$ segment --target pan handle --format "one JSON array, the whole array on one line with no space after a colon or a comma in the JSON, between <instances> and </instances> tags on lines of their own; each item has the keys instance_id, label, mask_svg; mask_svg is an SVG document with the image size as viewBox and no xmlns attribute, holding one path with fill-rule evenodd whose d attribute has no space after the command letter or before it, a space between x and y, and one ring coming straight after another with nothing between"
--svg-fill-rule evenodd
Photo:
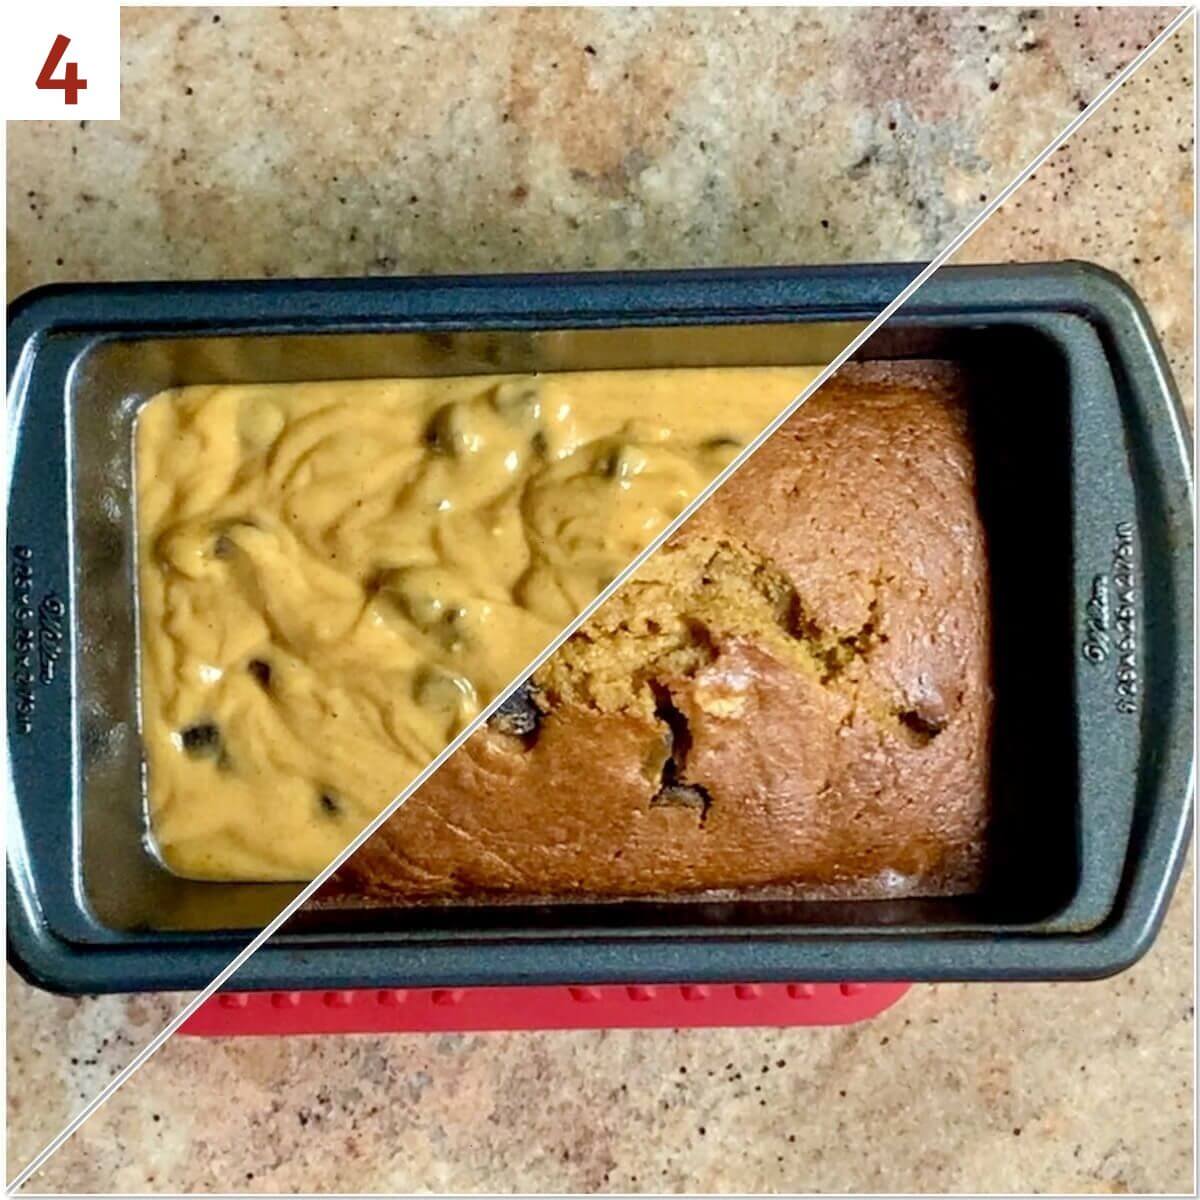
<instances>
[{"instance_id":1,"label":"pan handle","mask_svg":"<svg viewBox=\"0 0 1200 1200\"><path fill-rule=\"evenodd\" d=\"M1194 510L1191 439L1176 384L1152 324L1138 297L1119 277L1087 263L1071 263L1059 268L1076 292L1078 309L1092 324L1110 366L1124 444L1123 466L1132 490L1132 517L1118 511L1130 502L1126 493L1104 498L1111 524L1109 545L1094 548L1115 590L1113 654L1089 673L1091 699L1113 710L1107 726L1137 725L1140 738L1131 829L1110 942L1127 964L1145 952L1159 928L1187 852L1194 799ZM1096 733L1102 734L1107 722L1098 718Z\"/></svg>"},{"instance_id":2,"label":"pan handle","mask_svg":"<svg viewBox=\"0 0 1200 1200\"><path fill-rule=\"evenodd\" d=\"M69 338L13 339L17 332L10 326L8 398L10 450L7 499L8 703L6 718L6 743L9 766L9 884L40 898L40 902L71 883L70 856L74 853L77 774L74 670L77 634L71 555L71 528L65 385L76 351ZM25 854L22 847L52 847L58 869L33 878L46 856Z\"/></svg>"}]
</instances>

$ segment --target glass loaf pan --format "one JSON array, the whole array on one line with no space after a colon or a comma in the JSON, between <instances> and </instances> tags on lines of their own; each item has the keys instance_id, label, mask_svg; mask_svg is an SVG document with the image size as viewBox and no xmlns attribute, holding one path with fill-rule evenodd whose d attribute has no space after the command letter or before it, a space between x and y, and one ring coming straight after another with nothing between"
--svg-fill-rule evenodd
<instances>
[{"instance_id":1,"label":"glass loaf pan","mask_svg":"<svg viewBox=\"0 0 1200 1200\"><path fill-rule=\"evenodd\" d=\"M992 574L997 695L993 775L996 871L984 895L956 899L854 902L744 900L321 911L301 914L237 973L237 988L318 988L558 983L1089 978L1120 970L1145 951L1157 930L1185 854L1192 804L1192 504L1186 429L1165 360L1139 302L1118 279L1085 264L942 269L862 350L861 357L954 359L968 369ZM139 404L167 385L617 367L788 364L828 360L917 273L913 265L519 277L66 286L30 292L9 310L9 391L12 452L9 492L9 957L39 985L77 993L202 987L297 891L293 885L200 884L168 874L146 847L136 713L131 429ZM1096 601L1130 553L1134 570L1120 575L1122 625Z\"/></svg>"}]
</instances>

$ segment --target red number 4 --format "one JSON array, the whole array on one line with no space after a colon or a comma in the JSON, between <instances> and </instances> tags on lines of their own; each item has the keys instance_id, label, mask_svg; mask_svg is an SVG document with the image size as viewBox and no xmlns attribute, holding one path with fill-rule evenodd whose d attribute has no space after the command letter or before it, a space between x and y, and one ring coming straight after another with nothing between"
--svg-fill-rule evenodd
<instances>
[{"instance_id":1,"label":"red number 4","mask_svg":"<svg viewBox=\"0 0 1200 1200\"><path fill-rule=\"evenodd\" d=\"M56 38L40 71L35 84L39 90L62 90L64 94L64 102L69 105L78 104L78 92L88 87L87 80L79 79L77 62L66 63L64 74L61 78L54 78L54 72L59 65L70 42L69 38L60 34Z\"/></svg>"}]
</instances>

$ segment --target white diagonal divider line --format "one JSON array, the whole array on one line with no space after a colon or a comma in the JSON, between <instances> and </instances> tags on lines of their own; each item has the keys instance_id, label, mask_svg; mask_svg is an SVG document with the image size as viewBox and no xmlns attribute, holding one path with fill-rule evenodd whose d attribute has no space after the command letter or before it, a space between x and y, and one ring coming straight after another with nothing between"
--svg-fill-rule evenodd
<instances>
[{"instance_id":1,"label":"white diagonal divider line","mask_svg":"<svg viewBox=\"0 0 1200 1200\"><path fill-rule=\"evenodd\" d=\"M839 367L918 291L1061 145L1075 134L1193 13L1191 7L1180 10L1162 32L1105 86L1097 96L958 233L945 245L899 294L820 372L816 379L762 430L649 545L644 548L457 736L305 887L119 1072L43 1149L8 1185L8 1194L21 1187L101 1105L107 1101L271 936L315 893L328 877L390 818L494 712L523 681L535 671L717 491L721 488Z\"/></svg>"}]
</instances>

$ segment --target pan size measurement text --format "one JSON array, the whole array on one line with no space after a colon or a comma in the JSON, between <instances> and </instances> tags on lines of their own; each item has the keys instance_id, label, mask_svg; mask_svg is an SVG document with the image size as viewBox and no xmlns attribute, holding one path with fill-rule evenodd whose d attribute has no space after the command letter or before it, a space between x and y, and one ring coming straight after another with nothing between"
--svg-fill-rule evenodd
<instances>
[{"instance_id":1,"label":"pan size measurement text","mask_svg":"<svg viewBox=\"0 0 1200 1200\"><path fill-rule=\"evenodd\" d=\"M30 546L18 545L12 548L10 558L11 636L10 678L15 730L22 734L32 734L37 702L37 686L49 686L55 679L65 643L65 603L54 590L44 593L36 603L34 555Z\"/></svg>"},{"instance_id":2,"label":"pan size measurement text","mask_svg":"<svg viewBox=\"0 0 1200 1200\"><path fill-rule=\"evenodd\" d=\"M1095 667L1102 668L1112 661L1115 665L1114 703L1117 713L1136 714L1140 691L1138 660L1137 577L1134 541L1134 528L1131 522L1120 522L1116 525L1109 572L1094 575L1084 614L1083 658Z\"/></svg>"}]
</instances>

